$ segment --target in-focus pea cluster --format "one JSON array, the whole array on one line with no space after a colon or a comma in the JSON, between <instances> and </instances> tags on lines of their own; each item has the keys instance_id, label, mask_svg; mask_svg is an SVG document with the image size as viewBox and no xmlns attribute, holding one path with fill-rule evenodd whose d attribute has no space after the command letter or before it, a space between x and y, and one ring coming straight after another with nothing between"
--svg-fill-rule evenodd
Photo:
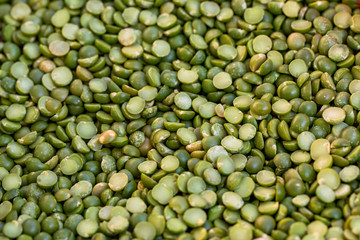
<instances>
[{"instance_id":1,"label":"in-focus pea cluster","mask_svg":"<svg viewBox=\"0 0 360 240\"><path fill-rule=\"evenodd\" d=\"M250 240L256 238L279 240L357 240L360 236L360 52L360 11L355 0L330 1L212 0L88 0L0 0L0 239L38 240L83 239L104 240L109 239Z\"/></svg>"}]
</instances>

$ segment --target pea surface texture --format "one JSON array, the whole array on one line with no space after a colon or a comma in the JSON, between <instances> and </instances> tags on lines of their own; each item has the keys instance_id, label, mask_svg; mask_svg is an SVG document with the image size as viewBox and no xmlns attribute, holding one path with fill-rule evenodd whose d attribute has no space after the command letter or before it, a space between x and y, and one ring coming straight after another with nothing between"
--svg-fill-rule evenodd
<instances>
[{"instance_id":1,"label":"pea surface texture","mask_svg":"<svg viewBox=\"0 0 360 240\"><path fill-rule=\"evenodd\" d=\"M0 240L74 240L78 239L105 240L206 240L360 240L360 9L357 0L56 0L0 0Z\"/></svg>"}]
</instances>

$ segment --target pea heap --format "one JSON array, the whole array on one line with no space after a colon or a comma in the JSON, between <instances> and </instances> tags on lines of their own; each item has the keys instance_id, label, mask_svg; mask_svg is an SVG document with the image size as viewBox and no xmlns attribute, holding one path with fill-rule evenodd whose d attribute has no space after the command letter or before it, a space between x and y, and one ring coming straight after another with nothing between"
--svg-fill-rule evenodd
<instances>
[{"instance_id":1,"label":"pea heap","mask_svg":"<svg viewBox=\"0 0 360 240\"><path fill-rule=\"evenodd\" d=\"M360 15L356 0L308 0L304 1L238 0L88 0L0 0L0 239L39 240L111 239L248 240L258 238L274 240L358 240L360 236Z\"/></svg>"}]
</instances>

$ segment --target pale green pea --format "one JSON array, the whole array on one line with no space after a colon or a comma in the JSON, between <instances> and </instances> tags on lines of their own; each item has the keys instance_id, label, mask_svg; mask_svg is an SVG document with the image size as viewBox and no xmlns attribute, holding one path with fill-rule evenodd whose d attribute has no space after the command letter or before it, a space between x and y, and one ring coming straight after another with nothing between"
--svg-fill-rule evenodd
<instances>
[{"instance_id":1,"label":"pale green pea","mask_svg":"<svg viewBox=\"0 0 360 240\"><path fill-rule=\"evenodd\" d=\"M165 29L167 29L175 25L177 20L177 17L175 15L171 14L165 12L165 13L160 14L157 19L157 24L160 28Z\"/></svg>"},{"instance_id":2,"label":"pale green pea","mask_svg":"<svg viewBox=\"0 0 360 240\"><path fill-rule=\"evenodd\" d=\"M289 235L298 236L304 236L306 233L307 229L307 225L303 222L294 222L294 223L290 225L289 231Z\"/></svg>"},{"instance_id":3,"label":"pale green pea","mask_svg":"<svg viewBox=\"0 0 360 240\"><path fill-rule=\"evenodd\" d=\"M353 217L350 223L350 226L353 233L358 235L360 232L359 226L360 222L360 216L354 216L354 219Z\"/></svg>"},{"instance_id":4,"label":"pale green pea","mask_svg":"<svg viewBox=\"0 0 360 240\"><path fill-rule=\"evenodd\" d=\"M308 67L305 62L304 60L300 59L296 59L292 61L291 61L289 65L289 71L292 76L297 77L304 73L308 71Z\"/></svg>"},{"instance_id":5,"label":"pale green pea","mask_svg":"<svg viewBox=\"0 0 360 240\"><path fill-rule=\"evenodd\" d=\"M190 227L194 228L202 226L205 222L207 218L207 215L205 211L199 208L190 208L186 210L183 216L183 219L186 224Z\"/></svg>"},{"instance_id":6,"label":"pale green pea","mask_svg":"<svg viewBox=\"0 0 360 240\"><path fill-rule=\"evenodd\" d=\"M85 180L81 180L75 184L70 188L71 194L73 196L78 196L82 198L83 198L90 195L93 187L91 183L90 182Z\"/></svg>"},{"instance_id":7,"label":"pale green pea","mask_svg":"<svg viewBox=\"0 0 360 240\"><path fill-rule=\"evenodd\" d=\"M225 109L224 114L225 119L230 123L235 124L239 124L243 120L243 116L244 114L238 108L234 107L229 107Z\"/></svg>"},{"instance_id":8,"label":"pale green pea","mask_svg":"<svg viewBox=\"0 0 360 240\"><path fill-rule=\"evenodd\" d=\"M145 86L139 90L138 93L139 97L140 97L146 101L150 101L154 100L158 92L157 88L150 86Z\"/></svg>"},{"instance_id":9,"label":"pale green pea","mask_svg":"<svg viewBox=\"0 0 360 240\"><path fill-rule=\"evenodd\" d=\"M353 181L359 177L360 173L359 167L358 167L354 165L349 165L351 166L344 167L339 173L339 174L341 181L348 183Z\"/></svg>"},{"instance_id":10,"label":"pale green pea","mask_svg":"<svg viewBox=\"0 0 360 240\"><path fill-rule=\"evenodd\" d=\"M164 157L161 161L160 165L161 169L167 172L172 172L176 170L179 166L179 159L177 157L169 155L169 156Z\"/></svg>"},{"instance_id":11,"label":"pale green pea","mask_svg":"<svg viewBox=\"0 0 360 240\"><path fill-rule=\"evenodd\" d=\"M120 191L125 188L125 187L129 180L127 174L123 173L125 172L120 172L112 175L109 180L109 187L114 191Z\"/></svg>"},{"instance_id":12,"label":"pale green pea","mask_svg":"<svg viewBox=\"0 0 360 240\"><path fill-rule=\"evenodd\" d=\"M77 226L76 229L77 232L81 237L88 238L92 236L97 232L98 228L99 227L97 222L95 220L91 219L83 219L85 220L80 221Z\"/></svg>"},{"instance_id":13,"label":"pale green pea","mask_svg":"<svg viewBox=\"0 0 360 240\"><path fill-rule=\"evenodd\" d=\"M29 5L25 3L21 2L20 2L16 4L11 8L10 14L13 19L17 20L21 20L25 18L26 16L30 15L32 10L31 9Z\"/></svg>"},{"instance_id":14,"label":"pale green pea","mask_svg":"<svg viewBox=\"0 0 360 240\"><path fill-rule=\"evenodd\" d=\"M179 92L179 93L175 95L174 101L176 106L181 109L183 110L187 110L191 108L192 102L192 101L190 97L187 93L183 92Z\"/></svg>"},{"instance_id":15,"label":"pale green pea","mask_svg":"<svg viewBox=\"0 0 360 240\"><path fill-rule=\"evenodd\" d=\"M207 48L208 46L208 44L207 44L202 36L197 34L192 34L191 36L190 34L189 40L191 45L195 48L199 50L203 50Z\"/></svg>"},{"instance_id":16,"label":"pale green pea","mask_svg":"<svg viewBox=\"0 0 360 240\"><path fill-rule=\"evenodd\" d=\"M187 128L179 128L176 133L178 137L180 142L184 145L187 145L192 143L198 140L194 132L191 130Z\"/></svg>"},{"instance_id":17,"label":"pale green pea","mask_svg":"<svg viewBox=\"0 0 360 240\"><path fill-rule=\"evenodd\" d=\"M300 149L305 151L309 151L312 143L317 139L313 133L308 131L303 131L305 132L300 133L297 138L297 143Z\"/></svg>"},{"instance_id":18,"label":"pale green pea","mask_svg":"<svg viewBox=\"0 0 360 240\"><path fill-rule=\"evenodd\" d=\"M198 73L196 71L192 70L187 70L183 68L182 68L178 71L177 75L178 79L181 83L187 84L191 84L197 81L198 79Z\"/></svg>"},{"instance_id":19,"label":"pale green pea","mask_svg":"<svg viewBox=\"0 0 360 240\"><path fill-rule=\"evenodd\" d=\"M275 196L275 189L271 188L267 188L259 186L260 187L256 187L253 193L256 198L257 199L261 201L267 201L272 200Z\"/></svg>"},{"instance_id":20,"label":"pale green pea","mask_svg":"<svg viewBox=\"0 0 360 240\"><path fill-rule=\"evenodd\" d=\"M140 45L132 45L130 46L126 46L122 48L122 54L126 57L132 59L136 59L143 55L144 50L142 46Z\"/></svg>"},{"instance_id":21,"label":"pale green pea","mask_svg":"<svg viewBox=\"0 0 360 240\"><path fill-rule=\"evenodd\" d=\"M70 47L69 43L68 43L64 41L58 40L54 40L56 41L52 41L49 45L49 51L55 56L59 57L64 56L70 51Z\"/></svg>"},{"instance_id":22,"label":"pale green pea","mask_svg":"<svg viewBox=\"0 0 360 240\"><path fill-rule=\"evenodd\" d=\"M119 233L123 232L127 229L129 225L129 221L128 219L124 217L119 215L120 216L115 216L111 218L107 225L107 226L111 232L115 233Z\"/></svg>"},{"instance_id":23,"label":"pale green pea","mask_svg":"<svg viewBox=\"0 0 360 240\"><path fill-rule=\"evenodd\" d=\"M236 153L240 152L244 145L242 141L241 140L236 138L233 136L226 136L221 140L221 144L228 152L232 153Z\"/></svg>"},{"instance_id":24,"label":"pale green pea","mask_svg":"<svg viewBox=\"0 0 360 240\"><path fill-rule=\"evenodd\" d=\"M210 118L214 116L215 114L215 110L216 104L212 102L207 102L199 106L199 113L201 117L206 118Z\"/></svg>"},{"instance_id":25,"label":"pale green pea","mask_svg":"<svg viewBox=\"0 0 360 240\"><path fill-rule=\"evenodd\" d=\"M218 4L216 2L206 1L205 1L200 4L200 10L203 15L207 17L213 17L217 16L220 12L220 8Z\"/></svg>"},{"instance_id":26,"label":"pale green pea","mask_svg":"<svg viewBox=\"0 0 360 240\"><path fill-rule=\"evenodd\" d=\"M23 77L24 77L28 74L29 70L26 64L22 62L15 62L15 63L11 65L10 72L13 77L17 79Z\"/></svg>"},{"instance_id":27,"label":"pale green pea","mask_svg":"<svg viewBox=\"0 0 360 240\"><path fill-rule=\"evenodd\" d=\"M271 50L267 53L268 60L269 59L270 59L273 65L273 69L275 72L278 68L279 67L283 64L283 60L284 60L283 56L279 51Z\"/></svg>"},{"instance_id":28,"label":"pale green pea","mask_svg":"<svg viewBox=\"0 0 360 240\"><path fill-rule=\"evenodd\" d=\"M2 181L4 177L8 175L9 173L7 169L3 167L0 167L0 180Z\"/></svg>"},{"instance_id":29,"label":"pale green pea","mask_svg":"<svg viewBox=\"0 0 360 240\"><path fill-rule=\"evenodd\" d=\"M360 80L357 80L355 79L351 81L349 85L349 92L352 94L358 91L360 91Z\"/></svg>"},{"instance_id":30,"label":"pale green pea","mask_svg":"<svg viewBox=\"0 0 360 240\"><path fill-rule=\"evenodd\" d=\"M328 229L327 225L321 221L317 220L314 221L307 225L307 233L310 234L315 234L319 236L325 236L326 233Z\"/></svg>"},{"instance_id":31,"label":"pale green pea","mask_svg":"<svg viewBox=\"0 0 360 240\"><path fill-rule=\"evenodd\" d=\"M53 186L57 183L58 179L58 176L53 171L47 170L45 171L43 171L37 178L37 184L41 187L45 188L49 188Z\"/></svg>"},{"instance_id":32,"label":"pale green pea","mask_svg":"<svg viewBox=\"0 0 360 240\"><path fill-rule=\"evenodd\" d=\"M288 114L291 110L292 106L288 101L284 99L281 99L272 104L272 111L277 114L280 115L284 115Z\"/></svg>"},{"instance_id":33,"label":"pale green pea","mask_svg":"<svg viewBox=\"0 0 360 240\"><path fill-rule=\"evenodd\" d=\"M104 23L100 20L97 18L91 18L89 22L89 28L94 34L98 35L102 35L106 33L106 29Z\"/></svg>"},{"instance_id":34,"label":"pale green pea","mask_svg":"<svg viewBox=\"0 0 360 240\"><path fill-rule=\"evenodd\" d=\"M240 139L244 141L248 141L254 138L256 134L256 127L253 125L249 123L246 123L240 127L239 131L239 135Z\"/></svg>"},{"instance_id":35,"label":"pale green pea","mask_svg":"<svg viewBox=\"0 0 360 240\"><path fill-rule=\"evenodd\" d=\"M138 165L138 168L141 173L150 174L154 173L157 167L157 163L155 161L151 160L147 160L143 162Z\"/></svg>"},{"instance_id":36,"label":"pale green pea","mask_svg":"<svg viewBox=\"0 0 360 240\"><path fill-rule=\"evenodd\" d=\"M152 189L151 193L153 198L158 202L163 205L168 204L173 196L173 191L168 187L164 184L158 184Z\"/></svg>"},{"instance_id":37,"label":"pale green pea","mask_svg":"<svg viewBox=\"0 0 360 240\"><path fill-rule=\"evenodd\" d=\"M2 201L2 203L0 205L0 220L3 221L11 211L12 210L12 206L13 206L11 202L9 201Z\"/></svg>"},{"instance_id":38,"label":"pale green pea","mask_svg":"<svg viewBox=\"0 0 360 240\"><path fill-rule=\"evenodd\" d=\"M78 154L71 154L60 161L60 169L63 174L68 175L72 175L76 173L78 171L83 160L81 158Z\"/></svg>"},{"instance_id":39,"label":"pale green pea","mask_svg":"<svg viewBox=\"0 0 360 240\"><path fill-rule=\"evenodd\" d=\"M102 13L104 10L104 6L102 1L96 0L91 0L86 3L85 7L87 11L94 15L98 15Z\"/></svg>"},{"instance_id":40,"label":"pale green pea","mask_svg":"<svg viewBox=\"0 0 360 240\"><path fill-rule=\"evenodd\" d=\"M189 179L187 183L187 191L190 193L199 194L205 190L206 188L206 184L204 180L201 177L195 176L190 178Z\"/></svg>"},{"instance_id":41,"label":"pale green pea","mask_svg":"<svg viewBox=\"0 0 360 240\"><path fill-rule=\"evenodd\" d=\"M310 201L310 197L308 195L302 194L297 196L296 196L292 199L292 203L296 206L299 207L303 207L307 206Z\"/></svg>"},{"instance_id":42,"label":"pale green pea","mask_svg":"<svg viewBox=\"0 0 360 240\"><path fill-rule=\"evenodd\" d=\"M264 54L271 50L272 46L272 41L268 36L264 35L260 35L256 37L255 37L253 41L253 48L256 53L262 53Z\"/></svg>"},{"instance_id":43,"label":"pale green pea","mask_svg":"<svg viewBox=\"0 0 360 240\"><path fill-rule=\"evenodd\" d=\"M313 164L314 170L318 172L323 169L332 167L333 161L333 157L331 155L327 154L322 154L324 155L321 155L315 160Z\"/></svg>"},{"instance_id":44,"label":"pale green pea","mask_svg":"<svg viewBox=\"0 0 360 240\"><path fill-rule=\"evenodd\" d=\"M246 203L241 209L241 214L242 218L243 218L249 222L254 222L259 215L258 209L257 206L251 203Z\"/></svg>"},{"instance_id":45,"label":"pale green pea","mask_svg":"<svg viewBox=\"0 0 360 240\"><path fill-rule=\"evenodd\" d=\"M128 199L127 198L126 205L126 210L127 210L132 213L141 213L145 211L147 206L146 205L144 201L139 197L132 197Z\"/></svg>"},{"instance_id":46,"label":"pale green pea","mask_svg":"<svg viewBox=\"0 0 360 240\"><path fill-rule=\"evenodd\" d=\"M346 60L348 57L350 53L350 51L348 47L346 45L342 44L334 44L329 50L328 55L330 59L336 62L340 62Z\"/></svg>"},{"instance_id":47,"label":"pale green pea","mask_svg":"<svg viewBox=\"0 0 360 240\"><path fill-rule=\"evenodd\" d=\"M108 86L108 82L107 78L95 78L89 81L89 87L92 92L97 93L103 93L107 90Z\"/></svg>"},{"instance_id":48,"label":"pale green pea","mask_svg":"<svg viewBox=\"0 0 360 240\"><path fill-rule=\"evenodd\" d=\"M244 14L244 19L247 23L252 24L257 24L261 22L263 18L265 13L263 9L260 7L254 7L250 8L246 8Z\"/></svg>"},{"instance_id":49,"label":"pale green pea","mask_svg":"<svg viewBox=\"0 0 360 240\"><path fill-rule=\"evenodd\" d=\"M145 106L145 100L140 97L135 97L131 98L126 106L126 110L131 114L139 114L144 110Z\"/></svg>"},{"instance_id":50,"label":"pale green pea","mask_svg":"<svg viewBox=\"0 0 360 240\"><path fill-rule=\"evenodd\" d=\"M350 22L351 18L352 17L350 13L346 11L340 11L335 14L333 20L335 25L340 28L343 29L345 29L349 27L350 26Z\"/></svg>"},{"instance_id":51,"label":"pale green pea","mask_svg":"<svg viewBox=\"0 0 360 240\"><path fill-rule=\"evenodd\" d=\"M324 154L329 154L330 152L330 142L326 139L316 139L311 145L310 150L311 158L315 160L320 156Z\"/></svg>"},{"instance_id":52,"label":"pale green pea","mask_svg":"<svg viewBox=\"0 0 360 240\"><path fill-rule=\"evenodd\" d=\"M61 32L64 37L68 40L74 40L76 39L76 35L79 29L79 26L75 24L71 23L66 23L62 28L62 32Z\"/></svg>"},{"instance_id":53,"label":"pale green pea","mask_svg":"<svg viewBox=\"0 0 360 240\"><path fill-rule=\"evenodd\" d=\"M76 131L79 136L84 139L90 139L97 134L97 129L94 123L92 122L88 122L82 121L78 123L76 127Z\"/></svg>"},{"instance_id":54,"label":"pale green pea","mask_svg":"<svg viewBox=\"0 0 360 240\"><path fill-rule=\"evenodd\" d=\"M157 15L152 12L148 10L142 10L140 13L139 18L140 22L141 22L145 25L149 26L151 25L155 25L157 21Z\"/></svg>"},{"instance_id":55,"label":"pale green pea","mask_svg":"<svg viewBox=\"0 0 360 240\"><path fill-rule=\"evenodd\" d=\"M309 31L310 29L311 31L312 23L312 22L306 20L300 19L299 20L295 20L295 21L291 23L291 28L296 32L305 33Z\"/></svg>"},{"instance_id":56,"label":"pale green pea","mask_svg":"<svg viewBox=\"0 0 360 240\"><path fill-rule=\"evenodd\" d=\"M331 107L327 108L323 111L322 116L325 121L333 125L339 124L345 120L346 115L345 111L341 108L337 107Z\"/></svg>"},{"instance_id":57,"label":"pale green pea","mask_svg":"<svg viewBox=\"0 0 360 240\"><path fill-rule=\"evenodd\" d=\"M135 235L138 239L151 240L155 239L156 235L156 229L154 225L152 223L148 222L141 222L137 224L134 229L134 233Z\"/></svg>"},{"instance_id":58,"label":"pale green pea","mask_svg":"<svg viewBox=\"0 0 360 240\"><path fill-rule=\"evenodd\" d=\"M296 164L307 163L311 161L311 157L309 153L305 151L298 150L292 153L291 152L290 158L292 162Z\"/></svg>"},{"instance_id":59,"label":"pale green pea","mask_svg":"<svg viewBox=\"0 0 360 240\"><path fill-rule=\"evenodd\" d=\"M326 185L319 185L316 189L316 195L319 199L325 203L330 203L334 201L335 201L335 193L331 188Z\"/></svg>"},{"instance_id":60,"label":"pale green pea","mask_svg":"<svg viewBox=\"0 0 360 240\"><path fill-rule=\"evenodd\" d=\"M341 123L340 123L332 127L332 134L336 137L340 137L340 135L343 129L349 126L347 125L349 124L347 124L343 122Z\"/></svg>"},{"instance_id":61,"label":"pale green pea","mask_svg":"<svg viewBox=\"0 0 360 240\"><path fill-rule=\"evenodd\" d=\"M223 146L213 146L208 150L206 155L208 160L213 163L217 160L219 156L226 155L226 156L229 155L229 154Z\"/></svg>"},{"instance_id":62,"label":"pale green pea","mask_svg":"<svg viewBox=\"0 0 360 240\"><path fill-rule=\"evenodd\" d=\"M6 118L10 120L11 121L15 121L17 122L23 120L26 114L26 108L25 106L21 104L15 104L17 103L10 105L6 110L5 114Z\"/></svg>"},{"instance_id":63,"label":"pale green pea","mask_svg":"<svg viewBox=\"0 0 360 240\"><path fill-rule=\"evenodd\" d=\"M240 195L234 192L225 192L222 196L222 201L223 203L228 209L233 210L239 210L244 204L244 202Z\"/></svg>"},{"instance_id":64,"label":"pale green pea","mask_svg":"<svg viewBox=\"0 0 360 240\"><path fill-rule=\"evenodd\" d=\"M15 220L11 220L13 221L7 222L3 225L3 227L2 231L4 235L10 238L14 239L16 238L22 233L23 229L22 225L17 221Z\"/></svg>"},{"instance_id":65,"label":"pale green pea","mask_svg":"<svg viewBox=\"0 0 360 240\"><path fill-rule=\"evenodd\" d=\"M130 46L135 43L137 38L136 35L135 30L131 28L125 28L121 30L120 31L118 34L118 39L120 43L124 46Z\"/></svg>"},{"instance_id":66,"label":"pale green pea","mask_svg":"<svg viewBox=\"0 0 360 240\"><path fill-rule=\"evenodd\" d=\"M232 85L232 79L229 73L225 72L221 72L217 74L216 74L213 79L213 85L218 89L225 89Z\"/></svg>"},{"instance_id":67,"label":"pale green pea","mask_svg":"<svg viewBox=\"0 0 360 240\"><path fill-rule=\"evenodd\" d=\"M34 85L34 82L30 79L26 77L20 77L16 82L15 88L18 93L21 94L29 94L31 89Z\"/></svg>"},{"instance_id":68,"label":"pale green pea","mask_svg":"<svg viewBox=\"0 0 360 240\"><path fill-rule=\"evenodd\" d=\"M259 184L263 186L269 186L273 185L276 181L276 176L273 172L266 170L260 170L256 175L256 179Z\"/></svg>"},{"instance_id":69,"label":"pale green pea","mask_svg":"<svg viewBox=\"0 0 360 240\"><path fill-rule=\"evenodd\" d=\"M15 189L19 189L21 185L21 180L20 176L14 173L10 173L3 178L2 183L2 187L5 191L9 191Z\"/></svg>"},{"instance_id":70,"label":"pale green pea","mask_svg":"<svg viewBox=\"0 0 360 240\"><path fill-rule=\"evenodd\" d=\"M205 97L199 96L197 97L196 98L192 100L192 109L197 112L199 112L199 109L201 105L207 102L207 99Z\"/></svg>"},{"instance_id":71,"label":"pale green pea","mask_svg":"<svg viewBox=\"0 0 360 240\"><path fill-rule=\"evenodd\" d=\"M353 105L354 109L359 110L360 110L360 91L357 91L352 94L351 95L349 101L352 107Z\"/></svg>"},{"instance_id":72,"label":"pale green pea","mask_svg":"<svg viewBox=\"0 0 360 240\"><path fill-rule=\"evenodd\" d=\"M249 177L245 177L243 178L242 178L239 184L235 190L242 198L246 198L253 194L255 187L255 183L253 179Z\"/></svg>"},{"instance_id":73,"label":"pale green pea","mask_svg":"<svg viewBox=\"0 0 360 240\"><path fill-rule=\"evenodd\" d=\"M298 14L300 10L300 6L298 2L294 1L288 1L283 5L282 10L285 15L286 16L290 18L294 18L298 17Z\"/></svg>"},{"instance_id":74,"label":"pale green pea","mask_svg":"<svg viewBox=\"0 0 360 240\"><path fill-rule=\"evenodd\" d=\"M153 52L155 56L160 57L167 57L165 56L169 55L171 48L167 41L161 40L155 40L152 45L152 52Z\"/></svg>"},{"instance_id":75,"label":"pale green pea","mask_svg":"<svg viewBox=\"0 0 360 240\"><path fill-rule=\"evenodd\" d=\"M216 166L220 173L224 175L228 175L235 171L235 165L233 159L227 155L220 155L216 160Z\"/></svg>"},{"instance_id":76,"label":"pale green pea","mask_svg":"<svg viewBox=\"0 0 360 240\"><path fill-rule=\"evenodd\" d=\"M234 11L230 8L221 8L220 12L217 16L217 19L220 21L225 22L230 20L230 18L231 20L234 14Z\"/></svg>"},{"instance_id":77,"label":"pale green pea","mask_svg":"<svg viewBox=\"0 0 360 240\"><path fill-rule=\"evenodd\" d=\"M138 19L140 12L141 11L137 8L133 7L128 7L123 10L122 15L124 19L124 21L130 25L136 25L134 24L138 23Z\"/></svg>"},{"instance_id":78,"label":"pale green pea","mask_svg":"<svg viewBox=\"0 0 360 240\"><path fill-rule=\"evenodd\" d=\"M321 170L320 171L317 176L317 180L320 185L325 185L329 186L332 190L334 190L338 188L340 184L340 178L338 174L334 169L330 168L325 168Z\"/></svg>"},{"instance_id":79,"label":"pale green pea","mask_svg":"<svg viewBox=\"0 0 360 240\"><path fill-rule=\"evenodd\" d=\"M66 23L68 23L70 19L70 15L67 9L62 9L57 11L56 11L54 15L51 18L51 22L55 27L59 28L63 27Z\"/></svg>"},{"instance_id":80,"label":"pale green pea","mask_svg":"<svg viewBox=\"0 0 360 240\"><path fill-rule=\"evenodd\" d=\"M70 84L73 78L73 75L70 69L64 66L56 68L51 72L51 78L55 84L55 85L60 86L66 86Z\"/></svg>"},{"instance_id":81,"label":"pale green pea","mask_svg":"<svg viewBox=\"0 0 360 240\"><path fill-rule=\"evenodd\" d=\"M217 52L218 57L224 60L228 60L229 61L235 59L237 55L237 51L233 46L226 44L225 44L218 47Z\"/></svg>"}]
</instances>

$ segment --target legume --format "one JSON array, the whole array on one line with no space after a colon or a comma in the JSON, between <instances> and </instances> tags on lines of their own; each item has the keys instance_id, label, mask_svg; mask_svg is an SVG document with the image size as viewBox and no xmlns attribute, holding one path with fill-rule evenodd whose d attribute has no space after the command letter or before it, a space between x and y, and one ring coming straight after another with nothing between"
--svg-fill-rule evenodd
<instances>
[{"instance_id":1,"label":"legume","mask_svg":"<svg viewBox=\"0 0 360 240\"><path fill-rule=\"evenodd\" d=\"M355 0L333 1L200 1L196 0L180 1L79 0L31 1L0 1L0 168L0 239L7 239L181 239L358 239L360 234L359 202L360 118L360 13Z\"/></svg>"}]
</instances>

